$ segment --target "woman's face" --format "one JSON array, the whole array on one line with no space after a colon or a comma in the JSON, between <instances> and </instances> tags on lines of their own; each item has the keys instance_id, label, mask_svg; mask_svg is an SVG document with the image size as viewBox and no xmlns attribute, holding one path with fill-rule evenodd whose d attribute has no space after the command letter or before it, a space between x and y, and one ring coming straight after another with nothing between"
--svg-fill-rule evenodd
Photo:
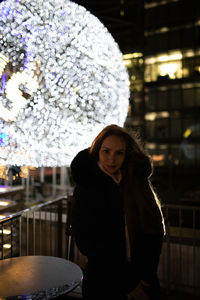
<instances>
[{"instance_id":1,"label":"woman's face","mask_svg":"<svg viewBox=\"0 0 200 300\"><path fill-rule=\"evenodd\" d=\"M126 146L125 142L123 138L119 136L112 135L107 137L106 137L103 142L99 151L99 161L106 171L111 174L111 175L116 173L121 167L124 161L126 153Z\"/></svg>"}]
</instances>

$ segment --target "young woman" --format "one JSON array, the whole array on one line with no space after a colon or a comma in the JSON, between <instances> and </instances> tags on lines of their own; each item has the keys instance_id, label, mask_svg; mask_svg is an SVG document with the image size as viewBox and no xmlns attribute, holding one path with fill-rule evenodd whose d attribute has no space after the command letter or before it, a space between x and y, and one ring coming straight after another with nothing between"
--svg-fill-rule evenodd
<instances>
[{"instance_id":1,"label":"young woman","mask_svg":"<svg viewBox=\"0 0 200 300\"><path fill-rule=\"evenodd\" d=\"M76 243L78 248L89 260L84 274L82 289L83 299L92 300L120 300L131 299L138 300L159 299L159 284L157 272L164 232L164 223L160 204L153 189L149 179L152 173L151 160L137 140L130 135L126 130L116 125L111 125L104 128L94 140L90 148L82 151L73 159L71 166L72 176L76 184L74 192L74 202L72 214L72 225Z\"/></svg>"}]
</instances>

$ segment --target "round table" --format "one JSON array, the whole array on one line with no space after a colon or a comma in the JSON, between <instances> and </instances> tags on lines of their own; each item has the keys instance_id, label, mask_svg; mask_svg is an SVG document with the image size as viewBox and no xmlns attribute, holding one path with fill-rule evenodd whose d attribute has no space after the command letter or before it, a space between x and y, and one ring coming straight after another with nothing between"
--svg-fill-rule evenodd
<instances>
[{"instance_id":1,"label":"round table","mask_svg":"<svg viewBox=\"0 0 200 300\"><path fill-rule=\"evenodd\" d=\"M71 291L77 287L81 283L83 274L81 268L71 261L61 258L50 256L20 256L22 257L17 257L0 260L0 298L7 299L51 299Z\"/></svg>"}]
</instances>

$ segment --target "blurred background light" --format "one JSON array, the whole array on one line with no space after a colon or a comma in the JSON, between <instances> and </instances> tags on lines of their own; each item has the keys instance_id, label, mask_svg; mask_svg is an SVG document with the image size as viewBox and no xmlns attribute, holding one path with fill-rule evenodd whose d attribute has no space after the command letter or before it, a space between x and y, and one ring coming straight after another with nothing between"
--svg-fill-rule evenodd
<instances>
[{"instance_id":1,"label":"blurred background light","mask_svg":"<svg viewBox=\"0 0 200 300\"><path fill-rule=\"evenodd\" d=\"M0 3L0 74L1 78L0 85L0 165L41 166L60 166L69 165L74 155L81 149L89 146L96 135L104 126L113 123L123 126L127 116L129 100L129 77L123 61L122 54L116 42L106 28L97 18L84 8L70 1L65 0L53 0L45 1L41 0L29 1L23 0L19 1L7 0Z\"/></svg>"}]
</instances>

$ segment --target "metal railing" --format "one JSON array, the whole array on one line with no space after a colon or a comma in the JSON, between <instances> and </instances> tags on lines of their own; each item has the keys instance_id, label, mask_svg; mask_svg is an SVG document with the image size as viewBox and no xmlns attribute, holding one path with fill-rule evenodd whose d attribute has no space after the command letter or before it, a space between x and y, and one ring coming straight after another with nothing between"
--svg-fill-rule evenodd
<instances>
[{"instance_id":1,"label":"metal railing","mask_svg":"<svg viewBox=\"0 0 200 300\"><path fill-rule=\"evenodd\" d=\"M169 292L174 290L200 296L200 207L173 205L163 205L163 211L166 223L166 238L165 236L159 267L159 276L162 286Z\"/></svg>"},{"instance_id":2,"label":"metal railing","mask_svg":"<svg viewBox=\"0 0 200 300\"><path fill-rule=\"evenodd\" d=\"M52 201L48 201L24 210L13 214L5 218L0 221L0 259L14 256L31 255L52 255L60 257L67 257L69 254L68 244L71 240L66 237L66 232L68 203L70 202L70 196L59 197Z\"/></svg>"},{"instance_id":3,"label":"metal railing","mask_svg":"<svg viewBox=\"0 0 200 300\"><path fill-rule=\"evenodd\" d=\"M88 260L79 251L75 245L71 230L71 214L72 196L59 197L52 201L45 202L12 215L0 221L0 260L11 256L32 255L53 255L69 259L73 261L83 268ZM172 205L163 205L163 212L166 224L166 234L163 245L158 272L161 285L170 295L170 291L179 291L196 295L200 295L200 207L195 207Z\"/></svg>"}]
</instances>

